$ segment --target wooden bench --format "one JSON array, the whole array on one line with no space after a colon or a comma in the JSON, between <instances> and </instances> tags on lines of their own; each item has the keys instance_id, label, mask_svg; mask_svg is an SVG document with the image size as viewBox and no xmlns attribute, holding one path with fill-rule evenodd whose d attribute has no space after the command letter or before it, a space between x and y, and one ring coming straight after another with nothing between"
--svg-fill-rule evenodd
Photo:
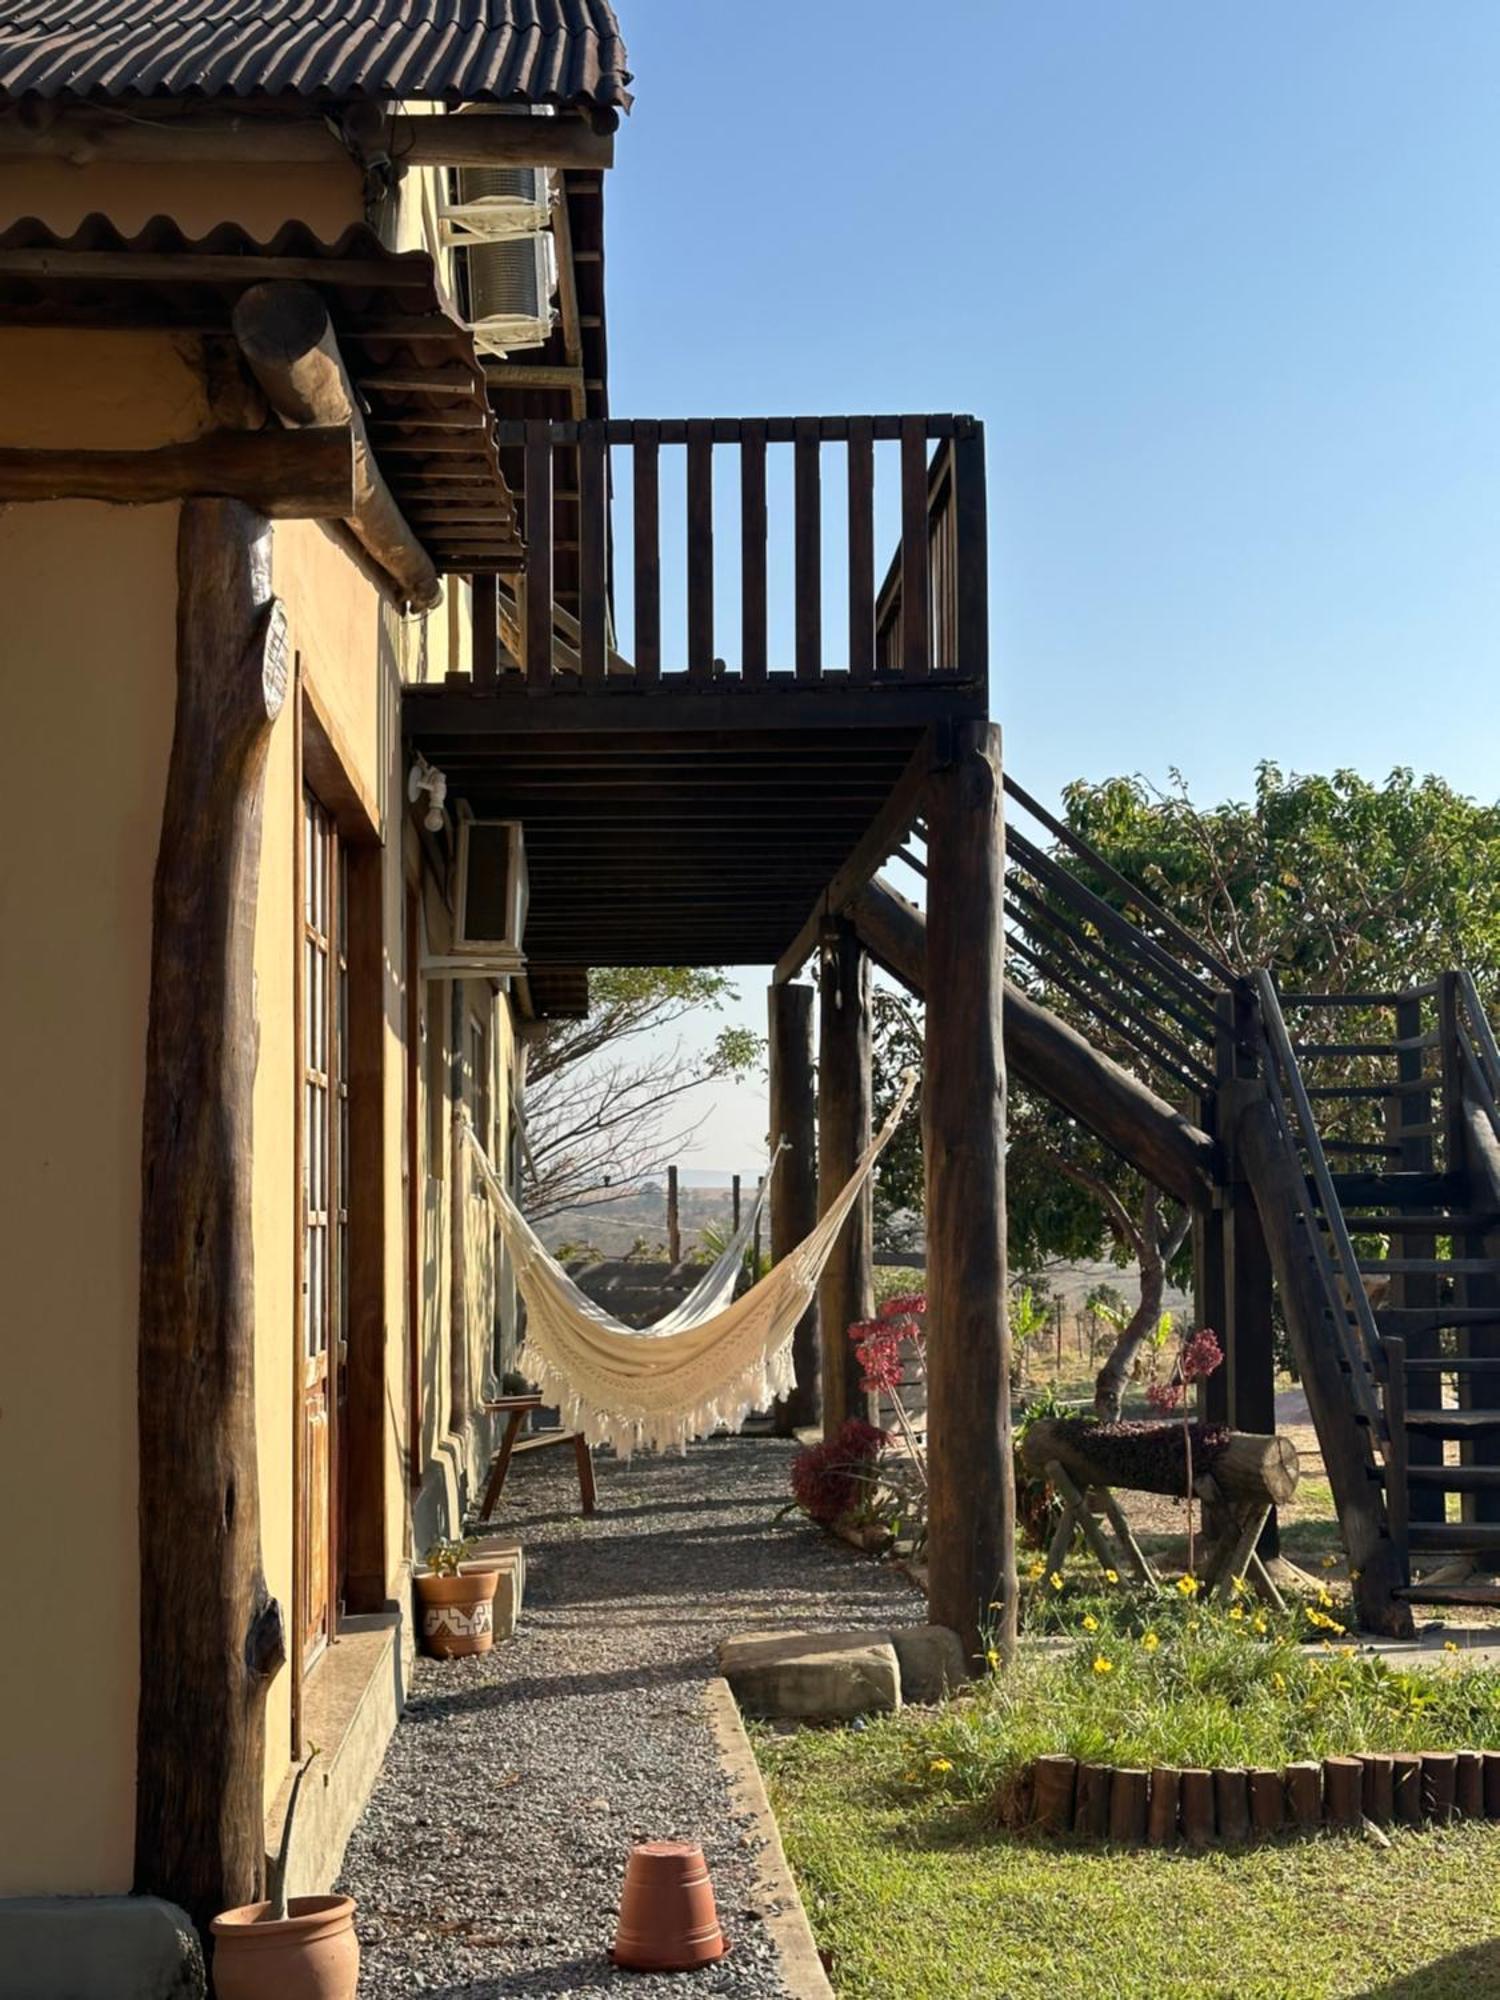
<instances>
[{"instance_id":1,"label":"wooden bench","mask_svg":"<svg viewBox=\"0 0 1500 2000\"><path fill-rule=\"evenodd\" d=\"M482 1502L481 1523L489 1523L498 1505L514 1455L571 1443L575 1451L582 1515L592 1516L596 1508L596 1489L589 1444L583 1434L560 1428L537 1432L523 1438L518 1435L528 1414L544 1406L540 1393L530 1393L487 1400L484 1407L489 1414L507 1414L506 1429L491 1469Z\"/></svg>"}]
</instances>

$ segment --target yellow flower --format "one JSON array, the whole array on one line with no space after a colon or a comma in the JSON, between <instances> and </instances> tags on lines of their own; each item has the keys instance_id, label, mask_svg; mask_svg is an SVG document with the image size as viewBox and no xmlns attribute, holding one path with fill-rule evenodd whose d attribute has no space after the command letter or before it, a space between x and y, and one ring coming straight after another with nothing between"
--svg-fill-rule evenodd
<instances>
[{"instance_id":1,"label":"yellow flower","mask_svg":"<svg viewBox=\"0 0 1500 2000\"><path fill-rule=\"evenodd\" d=\"M1144 1636L1141 1642L1144 1649L1149 1652L1154 1652L1158 1647L1160 1643L1158 1635L1153 1631L1149 1631Z\"/></svg>"},{"instance_id":2,"label":"yellow flower","mask_svg":"<svg viewBox=\"0 0 1500 2000\"><path fill-rule=\"evenodd\" d=\"M1277 1692L1285 1693L1287 1684L1285 1678L1280 1672L1273 1672L1271 1679L1273 1687Z\"/></svg>"},{"instance_id":3,"label":"yellow flower","mask_svg":"<svg viewBox=\"0 0 1500 2000\"><path fill-rule=\"evenodd\" d=\"M1325 1587L1320 1586L1317 1594L1319 1604L1326 1609L1331 1607L1334 1601L1331 1595Z\"/></svg>"},{"instance_id":4,"label":"yellow flower","mask_svg":"<svg viewBox=\"0 0 1500 2000\"><path fill-rule=\"evenodd\" d=\"M1460 1649L1457 1643L1451 1640L1443 1641L1443 1648L1445 1652L1457 1653Z\"/></svg>"},{"instance_id":5,"label":"yellow flower","mask_svg":"<svg viewBox=\"0 0 1500 2000\"><path fill-rule=\"evenodd\" d=\"M1027 1581L1034 1583L1040 1580L1046 1573L1046 1565L1045 1560L1036 1560L1027 1571Z\"/></svg>"},{"instance_id":6,"label":"yellow flower","mask_svg":"<svg viewBox=\"0 0 1500 2000\"><path fill-rule=\"evenodd\" d=\"M1093 1665L1093 1673L1102 1676L1113 1672L1113 1663L1106 1657L1101 1655L1094 1658Z\"/></svg>"},{"instance_id":7,"label":"yellow flower","mask_svg":"<svg viewBox=\"0 0 1500 2000\"><path fill-rule=\"evenodd\" d=\"M1098 1630L1098 1621L1093 1615L1085 1615L1082 1621L1082 1628L1088 1632L1093 1632Z\"/></svg>"},{"instance_id":8,"label":"yellow flower","mask_svg":"<svg viewBox=\"0 0 1500 2000\"><path fill-rule=\"evenodd\" d=\"M1253 1630L1259 1635L1264 1635L1268 1629L1267 1621L1263 1614L1257 1614L1252 1622Z\"/></svg>"},{"instance_id":9,"label":"yellow flower","mask_svg":"<svg viewBox=\"0 0 1500 2000\"><path fill-rule=\"evenodd\" d=\"M986 1656L987 1664L992 1672L998 1670L1001 1662L1001 1656L997 1648L991 1647L987 1650Z\"/></svg>"},{"instance_id":10,"label":"yellow flower","mask_svg":"<svg viewBox=\"0 0 1500 2000\"><path fill-rule=\"evenodd\" d=\"M1249 1588L1242 1576L1237 1576L1232 1581L1232 1590L1236 1596L1246 1594Z\"/></svg>"},{"instance_id":11,"label":"yellow flower","mask_svg":"<svg viewBox=\"0 0 1500 2000\"><path fill-rule=\"evenodd\" d=\"M1238 1622L1243 1620L1244 1614L1242 1607L1238 1605L1234 1605L1230 1610L1228 1614L1229 1620Z\"/></svg>"},{"instance_id":12,"label":"yellow flower","mask_svg":"<svg viewBox=\"0 0 1500 2000\"><path fill-rule=\"evenodd\" d=\"M929 1768L932 1773L948 1773L954 1768L950 1759L940 1757L932 1760Z\"/></svg>"},{"instance_id":13,"label":"yellow flower","mask_svg":"<svg viewBox=\"0 0 1500 2000\"><path fill-rule=\"evenodd\" d=\"M1054 1572L1049 1579L1053 1590L1059 1592L1063 1589L1064 1585L1061 1574Z\"/></svg>"},{"instance_id":14,"label":"yellow flower","mask_svg":"<svg viewBox=\"0 0 1500 2000\"><path fill-rule=\"evenodd\" d=\"M1322 1566L1325 1570L1336 1567L1339 1559L1337 1554L1325 1556L1322 1560Z\"/></svg>"},{"instance_id":15,"label":"yellow flower","mask_svg":"<svg viewBox=\"0 0 1500 2000\"><path fill-rule=\"evenodd\" d=\"M1179 1594L1186 1598L1194 1597L1198 1593L1199 1585L1197 1579L1190 1573L1179 1578L1176 1587Z\"/></svg>"},{"instance_id":16,"label":"yellow flower","mask_svg":"<svg viewBox=\"0 0 1500 2000\"><path fill-rule=\"evenodd\" d=\"M1106 1582L1112 1585L1118 1584L1119 1578L1117 1571L1112 1568L1107 1568L1104 1572Z\"/></svg>"}]
</instances>

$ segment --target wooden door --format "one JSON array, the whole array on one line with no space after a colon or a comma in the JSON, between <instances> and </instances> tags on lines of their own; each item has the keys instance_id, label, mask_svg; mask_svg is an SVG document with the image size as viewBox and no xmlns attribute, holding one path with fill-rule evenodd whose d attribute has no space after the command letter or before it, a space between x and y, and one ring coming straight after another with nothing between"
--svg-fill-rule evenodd
<instances>
[{"instance_id":1,"label":"wooden door","mask_svg":"<svg viewBox=\"0 0 1500 2000\"><path fill-rule=\"evenodd\" d=\"M341 1167L347 1148L347 1092L340 1070L341 1044L346 1043L346 976L338 920L343 872L338 837L331 817L310 792L304 791L302 817L301 1106L301 1317L299 1359L299 1588L302 1659L310 1665L333 1635L336 1565L337 1419L348 1349L344 1247L347 1234Z\"/></svg>"}]
</instances>

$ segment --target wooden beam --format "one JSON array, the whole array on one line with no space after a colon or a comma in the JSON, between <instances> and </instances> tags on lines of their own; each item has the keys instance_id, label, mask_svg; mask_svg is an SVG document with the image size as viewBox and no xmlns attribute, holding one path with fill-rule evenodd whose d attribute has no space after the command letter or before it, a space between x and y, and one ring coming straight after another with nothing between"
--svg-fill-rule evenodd
<instances>
[{"instance_id":1,"label":"wooden beam","mask_svg":"<svg viewBox=\"0 0 1500 2000\"><path fill-rule=\"evenodd\" d=\"M348 520L353 533L380 567L391 575L406 601L416 609L430 609L441 599L441 587L433 561L403 516L377 464L325 304L319 293L304 285L256 285L242 294L232 313L235 336L250 367L278 415L295 427L338 423L349 427L354 439L354 501Z\"/></svg>"},{"instance_id":2,"label":"wooden beam","mask_svg":"<svg viewBox=\"0 0 1500 2000\"><path fill-rule=\"evenodd\" d=\"M265 591L270 539L264 518L231 500L185 502L178 534L177 708L155 876L143 1130L138 1379L140 1638L134 1889L179 1903L203 1930L218 1911L258 1900L264 1876L264 1710L269 1683L285 1661L284 1623L262 1573L256 1435L252 1172L257 1031L253 964L266 752L287 681L284 617Z\"/></svg>"},{"instance_id":3,"label":"wooden beam","mask_svg":"<svg viewBox=\"0 0 1500 2000\"><path fill-rule=\"evenodd\" d=\"M819 1049L817 1079L818 1169L818 1215L827 1214L871 1140L873 1095L870 963L850 924L835 919L824 936L819 973ZM861 1370L847 1329L873 1316L873 1195L867 1181L826 1265L818 1286L818 1311L821 1330L822 1423L825 1438L832 1438L849 1417L869 1415L869 1398L861 1388Z\"/></svg>"},{"instance_id":4,"label":"wooden beam","mask_svg":"<svg viewBox=\"0 0 1500 2000\"><path fill-rule=\"evenodd\" d=\"M298 282L358 291L428 291L432 283L432 269L426 258L351 259L231 253L207 254L194 251L77 250L46 247L0 249L0 279L116 285L245 285Z\"/></svg>"},{"instance_id":5,"label":"wooden beam","mask_svg":"<svg viewBox=\"0 0 1500 2000\"><path fill-rule=\"evenodd\" d=\"M238 500L270 518L343 518L352 507L354 492L354 442L349 426L336 424L298 432L217 430L186 442L141 450L99 450L0 448L0 504L81 498L121 505L149 504L176 499L217 498Z\"/></svg>"},{"instance_id":6,"label":"wooden beam","mask_svg":"<svg viewBox=\"0 0 1500 2000\"><path fill-rule=\"evenodd\" d=\"M874 820L852 851L775 967L776 980L792 979L815 948L828 917L839 915L875 874L887 857L900 845L917 812L932 761L931 739L925 733Z\"/></svg>"},{"instance_id":7,"label":"wooden beam","mask_svg":"<svg viewBox=\"0 0 1500 2000\"><path fill-rule=\"evenodd\" d=\"M956 1630L977 1669L989 1635L1008 1661L1014 1651L1017 1631L1015 1492L1010 1413L1010 1342L1006 1297L1006 1072L1002 1033L1004 850L999 730L978 721L954 729L949 760L931 775L926 794L931 882L927 938L927 1000L922 1120L926 1188L928 1325L929 1617Z\"/></svg>"},{"instance_id":8,"label":"wooden beam","mask_svg":"<svg viewBox=\"0 0 1500 2000\"><path fill-rule=\"evenodd\" d=\"M787 1142L770 1189L770 1259L774 1265L793 1252L818 1223L818 1139L813 1111L816 1098L812 1060L812 988L789 983L771 987L766 1000L770 1022L770 1143ZM822 1403L818 1301L815 1297L792 1333L792 1365L797 1383L773 1410L777 1438L787 1438L817 1423Z\"/></svg>"},{"instance_id":9,"label":"wooden beam","mask_svg":"<svg viewBox=\"0 0 1500 2000\"><path fill-rule=\"evenodd\" d=\"M1006 1060L1017 1076L1063 1109L1165 1191L1199 1210L1209 1210L1213 1200L1216 1154L1213 1138L1059 1018L1008 981L1005 990L1004 1028ZM921 912L878 878L849 904L849 916L874 959L919 998L927 997L927 924Z\"/></svg>"},{"instance_id":10,"label":"wooden beam","mask_svg":"<svg viewBox=\"0 0 1500 2000\"><path fill-rule=\"evenodd\" d=\"M60 108L42 128L14 113L0 117L0 161L56 159L75 164L349 165L356 174L360 165L338 133L312 107L302 116L205 111L154 115L148 120L99 107ZM511 112L465 112L458 116L385 116L371 135L399 166L548 166L603 170L614 165L614 134L597 132L580 116L528 117Z\"/></svg>"},{"instance_id":11,"label":"wooden beam","mask_svg":"<svg viewBox=\"0 0 1500 2000\"><path fill-rule=\"evenodd\" d=\"M584 387L584 374L581 367L541 364L530 365L524 362L487 360L482 364L486 380L492 387L556 391L582 391Z\"/></svg>"}]
</instances>

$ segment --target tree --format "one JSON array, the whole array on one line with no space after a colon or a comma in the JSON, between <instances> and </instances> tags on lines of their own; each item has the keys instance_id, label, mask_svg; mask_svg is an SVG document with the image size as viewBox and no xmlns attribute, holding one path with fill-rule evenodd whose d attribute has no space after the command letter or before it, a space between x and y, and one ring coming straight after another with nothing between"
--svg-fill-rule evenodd
<instances>
[{"instance_id":1,"label":"tree","mask_svg":"<svg viewBox=\"0 0 1500 2000\"><path fill-rule=\"evenodd\" d=\"M566 1210L595 1208L621 1198L641 1182L660 1174L702 1122L672 1123L673 1106L704 1083L741 1077L760 1060L762 1041L748 1029L724 1026L704 1053L689 1056L679 1044L662 1046L657 1038L694 1011L717 1011L736 995L727 975L712 969L605 968L590 975L591 1008L585 1021L547 1023L529 1044L527 1065L526 1164L522 1199L532 1221ZM640 1046L648 1035L657 1046Z\"/></svg>"},{"instance_id":2,"label":"tree","mask_svg":"<svg viewBox=\"0 0 1500 2000\"><path fill-rule=\"evenodd\" d=\"M921 1248L924 1185L919 1088L907 1113L882 1154L875 1173L873 1197L874 1230L877 1247L893 1252L909 1252ZM878 1127L888 1115L903 1088L906 1071L922 1067L924 1036L923 1009L903 994L877 983L872 994L872 1094L874 1123Z\"/></svg>"}]
</instances>

